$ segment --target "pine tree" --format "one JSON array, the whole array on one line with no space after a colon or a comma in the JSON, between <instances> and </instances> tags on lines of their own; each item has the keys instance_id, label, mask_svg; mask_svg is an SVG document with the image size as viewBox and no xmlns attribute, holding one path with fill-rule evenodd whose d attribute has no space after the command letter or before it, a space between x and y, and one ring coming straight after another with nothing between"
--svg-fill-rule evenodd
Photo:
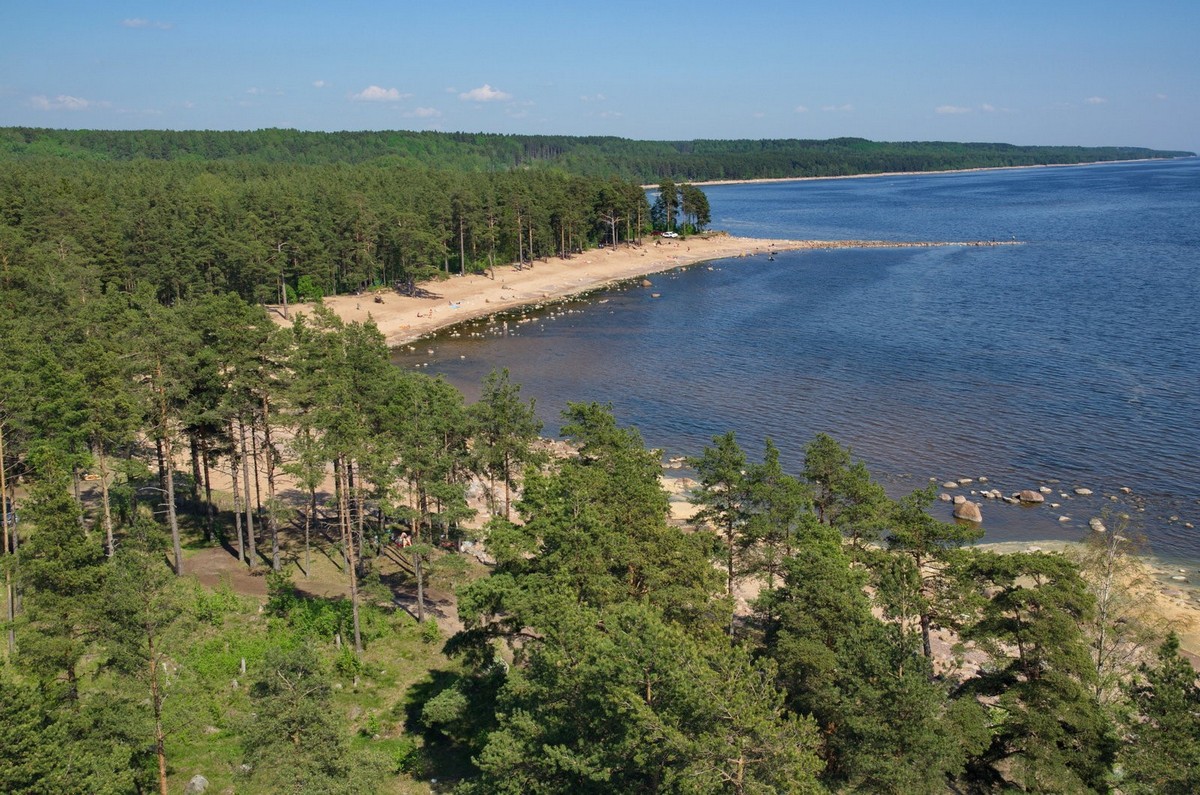
<instances>
[{"instance_id":1,"label":"pine tree","mask_svg":"<svg viewBox=\"0 0 1200 795\"><path fill-rule=\"evenodd\" d=\"M1124 728L1127 733L1120 757L1122 772L1120 783L1121 790L1132 795L1183 795L1200 791L1200 690L1195 669L1179 652L1179 638L1172 632L1158 650L1155 665L1142 664L1138 676L1126 688L1134 709Z\"/></svg>"}]
</instances>

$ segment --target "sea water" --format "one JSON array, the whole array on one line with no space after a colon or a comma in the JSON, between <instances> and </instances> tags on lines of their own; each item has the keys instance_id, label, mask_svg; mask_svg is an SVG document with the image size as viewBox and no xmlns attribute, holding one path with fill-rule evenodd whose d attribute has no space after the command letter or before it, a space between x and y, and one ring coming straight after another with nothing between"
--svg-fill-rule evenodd
<instances>
[{"instance_id":1,"label":"sea water","mask_svg":"<svg viewBox=\"0 0 1200 795\"><path fill-rule=\"evenodd\" d=\"M713 262L650 277L652 289L632 284L517 317L423 342L433 356L397 352L396 363L442 374L474 400L486 373L506 366L553 433L567 401L610 402L620 423L635 425L665 456L698 455L714 434L732 430L753 458L770 436L790 471L801 469L804 447L818 431L829 433L863 460L894 496L945 479L974 478L956 491L983 503L985 541L1081 538L1093 516L1115 525L1124 513L1160 556L1200 561L1200 505L1200 159L1175 161L706 187L715 228L754 238L1015 241L1021 245L791 252ZM1006 493L1044 486L1051 490L1042 506L1025 509L970 495L972 490L997 488ZM950 507L938 504L938 516L949 519Z\"/></svg>"}]
</instances>

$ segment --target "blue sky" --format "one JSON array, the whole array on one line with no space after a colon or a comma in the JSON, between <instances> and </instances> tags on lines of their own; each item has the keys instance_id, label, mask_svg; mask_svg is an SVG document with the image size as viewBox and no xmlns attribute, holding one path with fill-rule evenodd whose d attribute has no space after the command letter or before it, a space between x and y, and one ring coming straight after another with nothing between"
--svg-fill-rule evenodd
<instances>
[{"instance_id":1,"label":"blue sky","mask_svg":"<svg viewBox=\"0 0 1200 795\"><path fill-rule=\"evenodd\" d=\"M502 3L267 0L170 2L0 0L0 124L74 128L250 129L284 126L312 130L414 129L617 136L651 139L861 136L877 140L999 141L1022 144L1130 145L1200 151L1200 1L1147 0L1143 2L878 0L650 3L519 0Z\"/></svg>"}]
</instances>

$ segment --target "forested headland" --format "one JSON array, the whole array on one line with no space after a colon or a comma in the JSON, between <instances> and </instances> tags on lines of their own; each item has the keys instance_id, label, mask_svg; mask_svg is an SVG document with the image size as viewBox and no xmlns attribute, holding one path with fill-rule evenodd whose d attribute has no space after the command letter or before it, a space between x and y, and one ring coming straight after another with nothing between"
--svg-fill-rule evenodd
<instances>
[{"instance_id":1,"label":"forested headland","mask_svg":"<svg viewBox=\"0 0 1200 795\"><path fill-rule=\"evenodd\" d=\"M321 154L352 145L365 153L390 134L5 132L0 180L0 479L4 605L0 691L0 792L45 793L179 792L199 774L216 790L255 793L566 792L793 793L1192 792L1200 788L1200 693L1194 672L1149 604L1126 518L1114 516L1075 555L977 550L978 529L931 518L932 490L890 498L853 453L824 434L809 441L803 461L783 462L769 439L749 454L731 432L693 454L692 520L671 522L660 457L603 405L573 404L563 417L563 444L545 442L533 403L503 371L491 374L474 405L444 381L394 367L374 325L345 322L321 306L281 326L261 303L377 286L412 290L420 279L495 268L635 239L654 223L700 222L699 197L680 188L680 205L650 204L633 179L511 164L418 163L395 151L355 158ZM405 145L454 148L453 136L396 134ZM530 140L488 135L517 149Z\"/></svg>"},{"instance_id":2,"label":"forested headland","mask_svg":"<svg viewBox=\"0 0 1200 795\"><path fill-rule=\"evenodd\" d=\"M858 138L804 139L645 141L611 137L391 131L317 132L281 129L250 131L130 131L0 128L0 161L46 157L108 161L149 160L296 164L363 163L387 157L401 163L476 172L550 168L581 175L658 184L660 180L695 181L825 176L1081 163L1190 156L1195 153L1129 147L1023 146L1000 143L912 142L877 142Z\"/></svg>"}]
</instances>

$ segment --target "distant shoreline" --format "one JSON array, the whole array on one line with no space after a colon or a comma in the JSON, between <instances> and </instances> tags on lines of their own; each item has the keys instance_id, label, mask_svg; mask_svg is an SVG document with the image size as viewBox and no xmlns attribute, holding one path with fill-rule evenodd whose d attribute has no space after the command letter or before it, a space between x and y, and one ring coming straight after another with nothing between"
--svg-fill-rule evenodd
<instances>
[{"instance_id":1,"label":"distant shoreline","mask_svg":"<svg viewBox=\"0 0 1200 795\"><path fill-rule=\"evenodd\" d=\"M1052 168L1066 168L1113 164L1156 162L1190 158L1195 156L1164 158L1143 158L1127 160L1115 160L1093 161L1081 163L1041 164L1014 166L983 167L925 171L878 172L846 175L765 178L714 180L700 181L689 183L698 186L817 181L828 180L863 179L881 177L910 176L932 176L937 175ZM657 184L648 184L640 186L647 190L657 188Z\"/></svg>"}]
</instances>

